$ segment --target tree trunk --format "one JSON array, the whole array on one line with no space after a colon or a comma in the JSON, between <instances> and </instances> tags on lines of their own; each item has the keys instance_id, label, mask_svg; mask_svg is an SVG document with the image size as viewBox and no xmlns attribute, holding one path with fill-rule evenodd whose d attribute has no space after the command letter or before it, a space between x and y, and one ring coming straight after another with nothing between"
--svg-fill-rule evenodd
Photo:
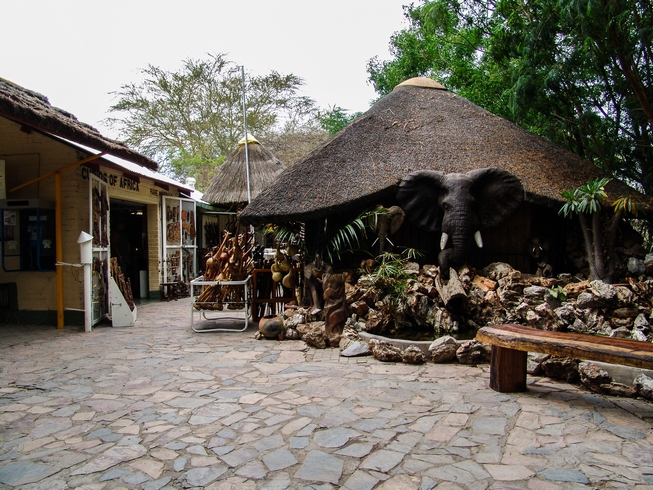
<instances>
[{"instance_id":1,"label":"tree trunk","mask_svg":"<svg viewBox=\"0 0 653 490\"><path fill-rule=\"evenodd\" d=\"M449 280L445 285L438 274L434 282L440 296L446 308L452 311L458 311L463 309L467 301L467 295L456 271L454 268L449 268Z\"/></svg>"},{"instance_id":2,"label":"tree trunk","mask_svg":"<svg viewBox=\"0 0 653 490\"><path fill-rule=\"evenodd\" d=\"M582 213L579 213L578 216L581 227L583 234L585 245L587 258L590 269L590 278L599 279L596 268L596 264L594 254L594 249L592 241L592 235L589 228L587 221L586 215Z\"/></svg>"}]
</instances>

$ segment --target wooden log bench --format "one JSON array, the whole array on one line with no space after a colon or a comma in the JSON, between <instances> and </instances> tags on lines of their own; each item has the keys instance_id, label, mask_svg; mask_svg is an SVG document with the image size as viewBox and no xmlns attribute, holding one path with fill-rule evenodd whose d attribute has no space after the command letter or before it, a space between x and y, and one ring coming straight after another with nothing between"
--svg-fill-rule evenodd
<instances>
[{"instance_id":1,"label":"wooden log bench","mask_svg":"<svg viewBox=\"0 0 653 490\"><path fill-rule=\"evenodd\" d=\"M526 391L527 359L527 352L545 353L556 356L603 362L653 370L653 343L640 341L582 334L540 330L516 324L483 327L477 332L476 340L491 344L490 386L493 390L506 393Z\"/></svg>"}]
</instances>

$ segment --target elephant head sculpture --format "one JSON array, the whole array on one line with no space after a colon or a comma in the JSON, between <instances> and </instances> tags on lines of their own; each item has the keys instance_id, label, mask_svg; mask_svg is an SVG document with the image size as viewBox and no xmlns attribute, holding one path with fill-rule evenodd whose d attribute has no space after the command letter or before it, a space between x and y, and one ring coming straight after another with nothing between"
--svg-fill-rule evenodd
<instances>
[{"instance_id":1,"label":"elephant head sculpture","mask_svg":"<svg viewBox=\"0 0 653 490\"><path fill-rule=\"evenodd\" d=\"M467 258L474 239L479 248L483 246L481 230L497 225L519 207L523 200L524 192L521 182L513 174L496 168L486 168L463 173L446 174L442 172L429 170L413 172L400 181L396 197L399 204L404 210L408 219L420 228L430 232L441 231L440 251L438 258L441 273L444 278L449 278L449 268L463 265Z\"/></svg>"}]
</instances>

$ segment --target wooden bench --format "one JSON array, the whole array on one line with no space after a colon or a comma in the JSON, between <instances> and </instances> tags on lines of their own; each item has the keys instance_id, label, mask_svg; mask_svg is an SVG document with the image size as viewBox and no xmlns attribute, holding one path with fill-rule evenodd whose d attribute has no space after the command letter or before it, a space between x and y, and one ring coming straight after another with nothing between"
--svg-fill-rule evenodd
<instances>
[{"instance_id":1,"label":"wooden bench","mask_svg":"<svg viewBox=\"0 0 653 490\"><path fill-rule=\"evenodd\" d=\"M476 340L491 344L490 386L493 390L506 393L526 391L527 359L527 352L537 352L557 356L598 361L647 369L653 369L653 343L640 341L572 333L539 330L521 325L509 324L481 328L477 333Z\"/></svg>"}]
</instances>

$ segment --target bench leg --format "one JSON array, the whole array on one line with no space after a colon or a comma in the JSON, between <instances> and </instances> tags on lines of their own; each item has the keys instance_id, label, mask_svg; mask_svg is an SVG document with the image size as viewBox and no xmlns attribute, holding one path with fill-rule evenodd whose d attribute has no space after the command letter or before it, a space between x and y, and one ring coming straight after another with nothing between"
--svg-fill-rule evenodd
<instances>
[{"instance_id":1,"label":"bench leg","mask_svg":"<svg viewBox=\"0 0 653 490\"><path fill-rule=\"evenodd\" d=\"M490 388L496 391L506 393L526 391L527 359L527 352L510 349L492 345L491 350L490 381Z\"/></svg>"}]
</instances>

